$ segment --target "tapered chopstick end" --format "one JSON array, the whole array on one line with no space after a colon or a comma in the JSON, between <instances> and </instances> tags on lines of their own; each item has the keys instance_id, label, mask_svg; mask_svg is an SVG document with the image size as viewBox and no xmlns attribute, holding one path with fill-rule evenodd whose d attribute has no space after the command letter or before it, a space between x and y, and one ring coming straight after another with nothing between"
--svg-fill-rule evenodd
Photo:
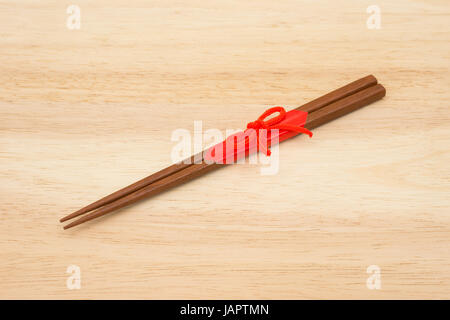
<instances>
[{"instance_id":1,"label":"tapered chopstick end","mask_svg":"<svg viewBox=\"0 0 450 320\"><path fill-rule=\"evenodd\" d=\"M64 226L63 229L66 230L73 227L77 225L78 224L71 223L69 224Z\"/></svg>"}]
</instances>

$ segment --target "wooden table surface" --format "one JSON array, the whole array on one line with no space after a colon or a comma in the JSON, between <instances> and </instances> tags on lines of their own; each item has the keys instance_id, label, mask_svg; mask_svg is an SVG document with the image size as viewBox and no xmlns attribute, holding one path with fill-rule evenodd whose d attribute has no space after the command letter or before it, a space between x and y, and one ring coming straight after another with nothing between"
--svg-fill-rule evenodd
<instances>
[{"instance_id":1,"label":"wooden table surface","mask_svg":"<svg viewBox=\"0 0 450 320\"><path fill-rule=\"evenodd\" d=\"M350 0L346 1L199 1L133 1L129 0L9 1L0 1L0 298L75 298L224 299L409 298L450 298L450 136L449 119L450 4L447 0L419 1ZM315 130L313 139L298 137L280 145L280 169L276 176L260 176L260 166L246 164L227 168L83 226L63 231L59 218L119 188L171 164L172 132L181 127L192 131L194 120L203 120L203 128L240 129L270 106L284 105L288 110L367 74L374 74L388 91L385 99ZM81 29L69 30L65 24L71 3L81 8ZM367 7L376 4L381 10L381 29L367 28ZM66 284L70 264L80 267L81 288L69 290ZM367 268L372 265L380 267L381 289L369 289Z\"/></svg>"}]
</instances>

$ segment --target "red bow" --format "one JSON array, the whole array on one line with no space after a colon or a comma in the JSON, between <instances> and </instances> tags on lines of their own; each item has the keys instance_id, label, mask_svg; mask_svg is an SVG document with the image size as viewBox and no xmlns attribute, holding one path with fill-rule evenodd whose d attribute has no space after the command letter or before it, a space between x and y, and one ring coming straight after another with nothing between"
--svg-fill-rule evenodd
<instances>
[{"instance_id":1,"label":"red bow","mask_svg":"<svg viewBox=\"0 0 450 320\"><path fill-rule=\"evenodd\" d=\"M278 106L269 109L264 112L256 121L248 123L247 128L244 132L250 129L254 129L256 132L259 150L263 152L268 156L270 156L271 152L266 146L267 144L262 143L259 139L259 130L262 129L270 130L271 129L275 129L291 131L307 134L312 138L312 132L301 126L296 125L282 124L278 124L286 118L286 110L282 107ZM278 112L279 115L266 121L265 120L267 117Z\"/></svg>"}]
</instances>

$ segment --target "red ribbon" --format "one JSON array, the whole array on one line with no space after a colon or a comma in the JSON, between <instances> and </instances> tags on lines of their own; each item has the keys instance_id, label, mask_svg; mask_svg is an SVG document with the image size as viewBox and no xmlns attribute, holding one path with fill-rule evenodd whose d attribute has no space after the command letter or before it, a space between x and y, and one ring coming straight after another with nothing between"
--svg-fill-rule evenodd
<instances>
[{"instance_id":1,"label":"red ribbon","mask_svg":"<svg viewBox=\"0 0 450 320\"><path fill-rule=\"evenodd\" d=\"M270 130L281 130L275 135L278 143L298 133L305 133L311 137L312 133L303 127L306 120L307 112L296 110L292 110L287 113L283 107L278 106L266 110L256 121L248 123L246 129L229 136L222 142L210 148L205 152L204 159L208 161L213 161L217 163L233 163L242 157L249 155L254 151L260 151L264 153L269 157L271 153L269 147L272 142L272 136ZM275 113L280 113L275 117L267 120L265 119ZM251 150L253 140L255 143L256 150ZM260 137L260 129L264 135ZM231 150L226 146L230 145Z\"/></svg>"},{"instance_id":2,"label":"red ribbon","mask_svg":"<svg viewBox=\"0 0 450 320\"><path fill-rule=\"evenodd\" d=\"M266 149L266 144L262 143L259 138L259 130L262 129L270 130L271 129L275 129L291 131L299 133L303 133L309 135L309 137L312 137L312 132L301 126L297 125L284 124L280 124L286 117L286 110L280 106L276 106L278 107L273 107L267 110L255 121L247 124L247 128L244 132L250 129L254 129L256 132L259 150L263 152L268 156L270 156L271 152L267 147ZM278 112L280 114L268 120L264 120L271 115Z\"/></svg>"}]
</instances>

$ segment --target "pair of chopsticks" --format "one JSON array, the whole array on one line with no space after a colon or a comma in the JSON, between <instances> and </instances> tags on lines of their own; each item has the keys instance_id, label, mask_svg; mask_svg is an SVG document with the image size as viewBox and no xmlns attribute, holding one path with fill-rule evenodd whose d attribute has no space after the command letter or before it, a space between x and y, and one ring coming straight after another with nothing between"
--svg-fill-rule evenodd
<instances>
[{"instance_id":1,"label":"pair of chopsticks","mask_svg":"<svg viewBox=\"0 0 450 320\"><path fill-rule=\"evenodd\" d=\"M79 216L84 215L72 222L64 226L64 230L70 228L99 217L145 198L149 197L193 179L215 169L224 166L224 164L199 162L193 160L203 159L201 154L190 157L190 161L185 161L172 165L88 205L60 219L60 222L64 222ZM347 114L382 98L385 96L386 90L381 84L377 84L377 80L374 76L369 75L331 92L308 103L297 108L297 110L308 112L308 116L304 127L310 130Z\"/></svg>"}]
</instances>

